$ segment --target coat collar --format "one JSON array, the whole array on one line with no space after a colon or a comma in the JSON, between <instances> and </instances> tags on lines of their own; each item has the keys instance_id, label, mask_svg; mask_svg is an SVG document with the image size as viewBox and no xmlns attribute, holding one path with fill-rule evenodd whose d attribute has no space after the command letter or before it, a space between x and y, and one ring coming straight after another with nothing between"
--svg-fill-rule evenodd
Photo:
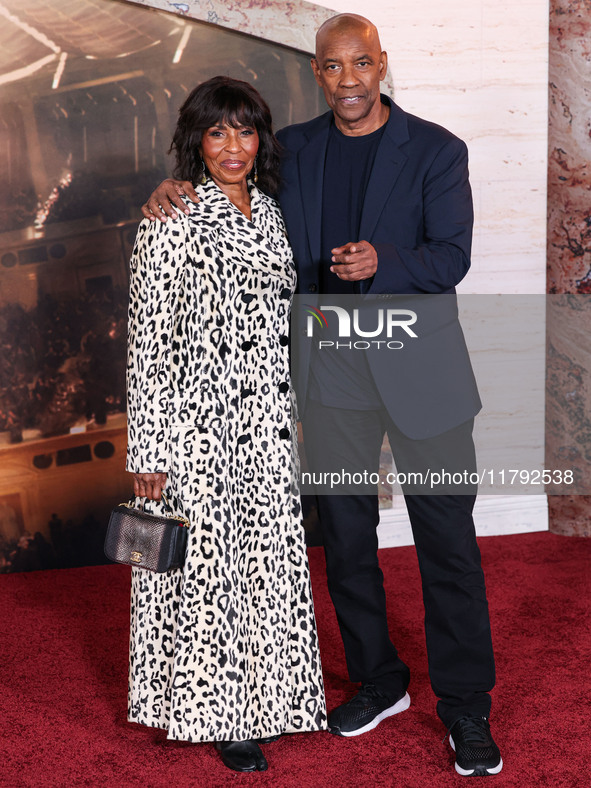
<instances>
[{"instance_id":1,"label":"coat collar","mask_svg":"<svg viewBox=\"0 0 591 788\"><path fill-rule=\"evenodd\" d=\"M200 205L206 215L216 216L221 219L233 216L237 218L241 216L250 223L254 222L247 219L241 212L229 199L212 178L208 177L205 183L199 183L195 189L201 201ZM251 198L251 206L252 220L256 219L256 214L263 201L263 196L259 189L250 181L248 181L248 187Z\"/></svg>"},{"instance_id":2,"label":"coat collar","mask_svg":"<svg viewBox=\"0 0 591 788\"><path fill-rule=\"evenodd\" d=\"M390 106L390 113L377 152L366 190L360 228L360 238L347 240L370 240L385 204L407 160L407 156L400 148L409 138L407 115L389 97L382 94L382 101ZM331 110L316 119L308 126L307 133L308 141L299 152L298 161L300 180L306 224L312 255L319 260L321 245L321 224L324 164L333 114Z\"/></svg>"},{"instance_id":3,"label":"coat collar","mask_svg":"<svg viewBox=\"0 0 591 788\"><path fill-rule=\"evenodd\" d=\"M234 263L245 263L251 267L276 276L295 278L295 272L292 253L286 235L284 222L279 207L276 202L258 189L255 184L248 182L251 199L251 221L246 217L229 199L210 177L205 184L198 184L195 189L200 199L199 204L187 203L192 210L188 220L198 226L199 231L207 234L215 244L218 258Z\"/></svg>"}]
</instances>

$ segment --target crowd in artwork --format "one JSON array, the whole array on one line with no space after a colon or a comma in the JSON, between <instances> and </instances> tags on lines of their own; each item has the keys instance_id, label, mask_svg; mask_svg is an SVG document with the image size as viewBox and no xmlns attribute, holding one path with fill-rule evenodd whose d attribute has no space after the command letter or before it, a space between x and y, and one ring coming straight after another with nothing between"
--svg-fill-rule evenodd
<instances>
[{"instance_id":1,"label":"crowd in artwork","mask_svg":"<svg viewBox=\"0 0 591 788\"><path fill-rule=\"evenodd\" d=\"M108 288L94 293L72 296L44 295L33 309L27 310L18 304L7 304L0 309L0 432L8 432L10 442L20 442L26 429L37 429L41 438L65 433L81 419L104 425L108 413L125 411L125 373L127 292L117 288Z\"/></svg>"},{"instance_id":2,"label":"crowd in artwork","mask_svg":"<svg viewBox=\"0 0 591 788\"><path fill-rule=\"evenodd\" d=\"M18 572L94 565L107 563L103 550L107 522L100 522L91 514L79 521L68 520L64 523L57 514L53 514L48 524L49 538L38 530L34 535L26 531L16 538L8 538L0 531L0 574Z\"/></svg>"},{"instance_id":3,"label":"crowd in artwork","mask_svg":"<svg viewBox=\"0 0 591 788\"><path fill-rule=\"evenodd\" d=\"M167 174L162 168L147 168L139 173L115 173L110 175L88 172L75 172L62 182L55 186L49 198L45 201L31 188L21 188L10 194L8 199L0 200L0 233L30 227L38 224L49 225L100 216L105 225L116 223L129 219L137 210L153 186Z\"/></svg>"}]
</instances>

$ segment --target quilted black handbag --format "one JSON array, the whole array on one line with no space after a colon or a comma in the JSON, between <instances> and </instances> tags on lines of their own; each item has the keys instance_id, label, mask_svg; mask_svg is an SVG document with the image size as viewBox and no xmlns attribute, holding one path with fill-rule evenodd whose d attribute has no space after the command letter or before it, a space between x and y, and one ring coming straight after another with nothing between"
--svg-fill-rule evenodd
<instances>
[{"instance_id":1,"label":"quilted black handbag","mask_svg":"<svg viewBox=\"0 0 591 788\"><path fill-rule=\"evenodd\" d=\"M171 512L171 516L163 516L147 512L137 507L132 502L119 504L111 512L104 546L105 556L115 562L148 569L160 573L183 566L185 556L189 522L186 518L172 514L168 501L162 496L165 503Z\"/></svg>"}]
</instances>

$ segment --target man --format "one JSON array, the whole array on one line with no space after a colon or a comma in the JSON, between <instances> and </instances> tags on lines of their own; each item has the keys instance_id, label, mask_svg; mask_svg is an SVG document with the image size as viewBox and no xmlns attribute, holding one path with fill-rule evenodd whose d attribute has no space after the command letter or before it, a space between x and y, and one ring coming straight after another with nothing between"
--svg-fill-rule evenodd
<instances>
[{"instance_id":1,"label":"man","mask_svg":"<svg viewBox=\"0 0 591 788\"><path fill-rule=\"evenodd\" d=\"M378 90L388 64L375 26L359 15L342 14L329 19L318 31L312 68L331 111L311 121L284 129L277 135L284 149L280 200L297 266L300 293L392 295L452 293L469 268L472 216L466 145L446 130L405 113ZM461 337L450 344L464 349L454 359L468 385L454 386L452 370L441 363L436 385L421 386L418 398L407 373L393 387L381 364L361 354L340 357L300 351L294 373L307 453L313 469L330 470L344 460L358 469L375 469L384 432L388 433L398 470L423 467L426 456L447 469L474 468L472 424L480 404ZM416 495L404 490L422 575L430 679L438 700L437 712L449 731L460 775L491 775L502 770L502 761L489 729L490 691L494 684L494 665L485 588L472 517L474 494ZM362 684L356 696L330 713L330 731L348 737L374 729L382 720L409 708L409 671L389 638L382 576L377 557L378 504L376 495L319 495L319 514L327 562L328 583L343 639L350 679ZM174 214L170 200L184 210L178 191L192 195L191 185L167 181L152 196L142 211L151 218ZM441 357L452 360L449 342L441 340Z\"/></svg>"}]
</instances>

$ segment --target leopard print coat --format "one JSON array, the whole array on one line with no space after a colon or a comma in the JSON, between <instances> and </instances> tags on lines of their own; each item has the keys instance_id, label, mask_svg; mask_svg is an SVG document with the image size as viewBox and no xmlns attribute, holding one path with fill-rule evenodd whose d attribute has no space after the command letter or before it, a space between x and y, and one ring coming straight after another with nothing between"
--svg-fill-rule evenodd
<instances>
[{"instance_id":1,"label":"leopard print coat","mask_svg":"<svg viewBox=\"0 0 591 788\"><path fill-rule=\"evenodd\" d=\"M161 575L134 567L132 579L128 720L168 730L168 738L190 741L242 740L326 728L324 693L294 461L295 430L288 361L288 320L296 276L278 205L251 185L252 222L246 218L211 180L197 188L201 202L175 221L140 224L131 263L128 374L128 471L168 473L167 490L174 508L189 518L191 526L185 567Z\"/></svg>"}]
</instances>

